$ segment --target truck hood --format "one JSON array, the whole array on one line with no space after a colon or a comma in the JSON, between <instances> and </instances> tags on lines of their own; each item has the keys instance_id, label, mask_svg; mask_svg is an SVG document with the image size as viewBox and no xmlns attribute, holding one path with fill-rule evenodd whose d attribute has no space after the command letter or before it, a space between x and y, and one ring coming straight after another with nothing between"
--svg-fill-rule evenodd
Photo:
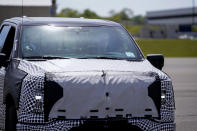
<instances>
[{"instance_id":1,"label":"truck hood","mask_svg":"<svg viewBox=\"0 0 197 131\"><path fill-rule=\"evenodd\" d=\"M146 72L156 72L161 74L164 75L161 71L153 67L147 60L140 61L136 61L116 60L110 60L90 59L65 59L61 60L57 59L58 60L39 61L31 61L21 60L19 66L19 68L30 74L36 74L46 72L58 72L77 71L100 71L104 70L113 71L123 71Z\"/></svg>"},{"instance_id":2,"label":"truck hood","mask_svg":"<svg viewBox=\"0 0 197 131\"><path fill-rule=\"evenodd\" d=\"M160 93L161 87L160 82L158 85L157 76L164 74L152 66L147 60L141 61L108 60L97 60L91 59L89 60L68 59L64 60L59 60L37 61L31 62L27 61L23 61L19 64L19 68L27 72L32 75L41 75L45 74L46 83L55 82L61 88L61 92L58 94L62 94L61 98L54 100L53 99L54 92L58 92L54 86L48 85L44 95L48 101L48 103L44 103L46 107L52 101L54 102L48 112L49 119L50 118L83 119L90 118L97 118L120 117L124 118L135 117L144 117L148 116L155 117L159 117L159 109L155 100L150 94L157 95L160 99ZM158 90L153 91L155 93L149 93L153 90L150 88L155 89L155 84Z\"/></svg>"}]
</instances>

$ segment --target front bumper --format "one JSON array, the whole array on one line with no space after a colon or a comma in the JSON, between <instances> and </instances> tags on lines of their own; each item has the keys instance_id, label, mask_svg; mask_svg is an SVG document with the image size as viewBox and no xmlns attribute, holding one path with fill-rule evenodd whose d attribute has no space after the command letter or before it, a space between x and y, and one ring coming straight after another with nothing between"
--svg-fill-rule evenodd
<instances>
[{"instance_id":1,"label":"front bumper","mask_svg":"<svg viewBox=\"0 0 197 131\"><path fill-rule=\"evenodd\" d=\"M80 130L85 129L85 130L89 129L94 130L96 129L103 130L103 129L108 130L115 129L115 130L119 129L120 130L125 129L123 130L137 129L137 131L175 131L176 129L176 124L173 122L167 122L163 123L157 122L147 119L135 119L121 120L117 120L110 119L106 120L55 120L48 123L42 124L34 124L18 123L17 126L17 130L39 130L46 131L51 130L62 131L66 131L74 129L77 130L77 129Z\"/></svg>"}]
</instances>

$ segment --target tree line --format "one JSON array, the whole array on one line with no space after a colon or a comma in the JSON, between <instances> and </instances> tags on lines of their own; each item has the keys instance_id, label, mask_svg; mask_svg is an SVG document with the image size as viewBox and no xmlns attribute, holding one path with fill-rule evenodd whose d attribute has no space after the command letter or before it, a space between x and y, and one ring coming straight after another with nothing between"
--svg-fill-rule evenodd
<instances>
[{"instance_id":1,"label":"tree line","mask_svg":"<svg viewBox=\"0 0 197 131\"><path fill-rule=\"evenodd\" d=\"M65 8L61 10L60 13L57 14L58 17L66 17L77 18L81 17L93 19L105 19L114 21L119 22L130 22L134 24L143 24L145 23L145 19L144 16L139 15L135 16L134 15L133 11L131 9L127 8L125 8L118 12L116 12L113 10L112 10L108 13L110 14L109 17L104 17L100 16L95 12L89 9L86 9L82 12L80 12L77 10L69 8Z\"/></svg>"}]
</instances>

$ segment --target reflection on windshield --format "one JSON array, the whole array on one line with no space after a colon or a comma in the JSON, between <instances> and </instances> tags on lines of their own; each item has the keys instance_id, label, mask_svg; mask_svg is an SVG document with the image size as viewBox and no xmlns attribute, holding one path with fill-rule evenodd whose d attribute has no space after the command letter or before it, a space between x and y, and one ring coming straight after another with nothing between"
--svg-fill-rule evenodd
<instances>
[{"instance_id":1,"label":"reflection on windshield","mask_svg":"<svg viewBox=\"0 0 197 131\"><path fill-rule=\"evenodd\" d=\"M54 58L62 57L72 58L105 58L103 57L122 59L141 59L140 54L133 43L126 31L120 27L110 27L106 26L96 27L66 27L44 26L25 26L23 29L22 40L21 44L23 57L30 58L40 57L41 58L44 56L55 56Z\"/></svg>"}]
</instances>

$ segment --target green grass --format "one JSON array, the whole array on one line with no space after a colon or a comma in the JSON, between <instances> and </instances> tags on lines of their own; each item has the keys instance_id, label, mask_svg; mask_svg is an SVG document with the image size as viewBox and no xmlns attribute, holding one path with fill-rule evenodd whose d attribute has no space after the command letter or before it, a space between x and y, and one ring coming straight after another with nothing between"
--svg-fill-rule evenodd
<instances>
[{"instance_id":1,"label":"green grass","mask_svg":"<svg viewBox=\"0 0 197 131\"><path fill-rule=\"evenodd\" d=\"M181 40L163 39L153 40L149 39L151 40L137 40L138 45L139 45L142 50L144 54L144 55L151 54L162 54L166 57L197 57L197 40Z\"/></svg>"},{"instance_id":2,"label":"green grass","mask_svg":"<svg viewBox=\"0 0 197 131\"><path fill-rule=\"evenodd\" d=\"M128 31L129 32L132 34L140 34L141 27L142 28L146 26L142 25L124 25L125 27ZM147 26L145 27L153 30L156 30L161 28L161 26L156 26L152 25L151 26Z\"/></svg>"},{"instance_id":3,"label":"green grass","mask_svg":"<svg viewBox=\"0 0 197 131\"><path fill-rule=\"evenodd\" d=\"M128 31L129 32L132 34L139 34L140 33L140 29L143 27L140 25L124 25Z\"/></svg>"},{"instance_id":4,"label":"green grass","mask_svg":"<svg viewBox=\"0 0 197 131\"><path fill-rule=\"evenodd\" d=\"M197 26L193 26L192 29L193 32L197 32Z\"/></svg>"}]
</instances>

